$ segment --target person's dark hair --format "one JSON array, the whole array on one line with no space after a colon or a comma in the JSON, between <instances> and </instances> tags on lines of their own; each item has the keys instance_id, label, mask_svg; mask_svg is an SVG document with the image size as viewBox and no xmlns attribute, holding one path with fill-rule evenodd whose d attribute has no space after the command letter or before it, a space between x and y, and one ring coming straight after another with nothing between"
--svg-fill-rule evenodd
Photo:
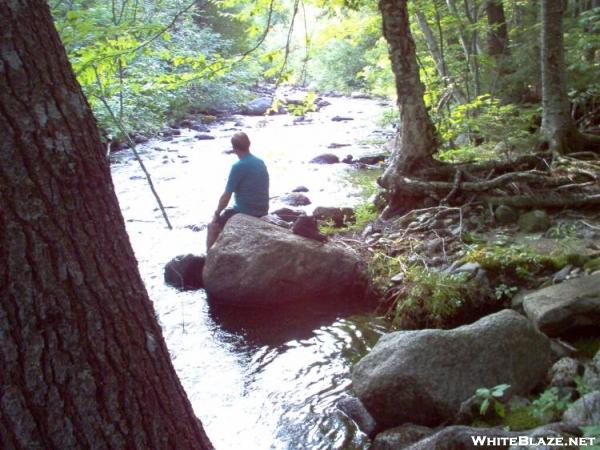
<instances>
[{"instance_id":1,"label":"person's dark hair","mask_svg":"<svg viewBox=\"0 0 600 450\"><path fill-rule=\"evenodd\" d=\"M234 149L244 152L248 152L250 147L250 141L246 133L242 132L237 132L231 137L231 142Z\"/></svg>"}]
</instances>

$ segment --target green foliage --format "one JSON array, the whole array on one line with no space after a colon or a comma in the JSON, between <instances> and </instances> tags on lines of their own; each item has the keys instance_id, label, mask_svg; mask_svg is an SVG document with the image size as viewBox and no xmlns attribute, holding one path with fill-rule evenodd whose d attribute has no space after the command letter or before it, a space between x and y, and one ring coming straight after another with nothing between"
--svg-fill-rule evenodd
<instances>
[{"instance_id":1,"label":"green foliage","mask_svg":"<svg viewBox=\"0 0 600 450\"><path fill-rule=\"evenodd\" d=\"M404 284L407 288L396 297L392 320L394 325L403 328L446 327L455 317L475 287L474 283L467 280L467 273L448 274L420 266L411 266L405 272Z\"/></svg>"},{"instance_id":2,"label":"green foliage","mask_svg":"<svg viewBox=\"0 0 600 450\"><path fill-rule=\"evenodd\" d=\"M485 416L491 406L498 417L503 418L506 416L506 409L504 403L500 400L506 391L511 386L507 384L501 384L491 388L478 388L475 394L480 403L480 410L479 408L480 415Z\"/></svg>"},{"instance_id":3,"label":"green foliage","mask_svg":"<svg viewBox=\"0 0 600 450\"><path fill-rule=\"evenodd\" d=\"M568 256L563 254L553 255L540 254L531 248L522 245L474 244L463 259L468 262L477 262L484 268L489 271L498 274L502 274L509 279L525 280L546 270L556 270L562 268L570 262Z\"/></svg>"},{"instance_id":4,"label":"green foliage","mask_svg":"<svg viewBox=\"0 0 600 450\"><path fill-rule=\"evenodd\" d=\"M452 110L449 117L439 129L441 135L447 142L452 142L461 135L483 141L486 145L473 148L467 147L461 152L454 149L440 153L440 159L444 160L457 161L468 159L486 159L492 156L510 159L515 152L529 151L533 145L535 138L529 131L535 115L539 113L537 108L524 109L513 104L502 104L499 100L487 94L478 97L469 103L456 106ZM466 157L460 153L466 153Z\"/></svg>"},{"instance_id":5,"label":"green foliage","mask_svg":"<svg viewBox=\"0 0 600 450\"><path fill-rule=\"evenodd\" d=\"M530 407L520 407L509 410L502 422L503 425L507 426L510 430L515 431L529 430L543 425L543 422L532 413Z\"/></svg>"},{"instance_id":6,"label":"green foliage","mask_svg":"<svg viewBox=\"0 0 600 450\"><path fill-rule=\"evenodd\" d=\"M572 402L570 395L560 396L559 389L556 387L552 387L547 389L540 395L538 399L534 400L531 405L531 411L534 416L544 423L547 423L559 419L564 411L569 407Z\"/></svg>"},{"instance_id":7,"label":"green foliage","mask_svg":"<svg viewBox=\"0 0 600 450\"><path fill-rule=\"evenodd\" d=\"M392 257L387 255L383 252L375 252L369 262L368 267L369 277L374 288L383 293L390 285L390 278L400 272L400 269L406 267L400 257Z\"/></svg>"},{"instance_id":8,"label":"green foliage","mask_svg":"<svg viewBox=\"0 0 600 450\"><path fill-rule=\"evenodd\" d=\"M303 100L302 103L297 105L293 104L288 104L288 110L292 115L297 116L304 116L306 113L316 111L318 106L315 103L317 96L315 92L309 92Z\"/></svg>"}]
</instances>

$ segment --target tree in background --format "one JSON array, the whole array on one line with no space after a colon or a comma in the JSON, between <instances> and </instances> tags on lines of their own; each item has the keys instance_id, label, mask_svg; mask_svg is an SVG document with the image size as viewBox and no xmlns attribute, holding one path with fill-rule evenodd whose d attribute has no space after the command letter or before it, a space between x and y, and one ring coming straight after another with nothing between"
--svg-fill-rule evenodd
<instances>
[{"instance_id":1,"label":"tree in background","mask_svg":"<svg viewBox=\"0 0 600 450\"><path fill-rule=\"evenodd\" d=\"M173 368L155 314L138 271L119 208L95 120L72 71L54 26L47 4L40 0L0 1L0 119L0 261L0 444L0 448L142 448L212 449L210 443L189 402Z\"/></svg>"},{"instance_id":2,"label":"tree in background","mask_svg":"<svg viewBox=\"0 0 600 450\"><path fill-rule=\"evenodd\" d=\"M571 107L567 92L566 72L564 52L563 27L563 17L565 10L566 2L554 0L541 0L541 7L541 43L542 103L543 107L542 126L542 134L550 143L550 147L559 152L600 151L600 136L591 136L580 133L573 121L571 114Z\"/></svg>"}]
</instances>

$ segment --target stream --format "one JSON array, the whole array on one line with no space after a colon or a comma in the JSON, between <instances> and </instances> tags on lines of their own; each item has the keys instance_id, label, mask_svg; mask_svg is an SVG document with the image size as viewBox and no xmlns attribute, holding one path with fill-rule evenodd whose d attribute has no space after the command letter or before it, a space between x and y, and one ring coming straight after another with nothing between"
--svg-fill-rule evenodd
<instances>
[{"instance_id":1,"label":"stream","mask_svg":"<svg viewBox=\"0 0 600 450\"><path fill-rule=\"evenodd\" d=\"M342 158L348 154L358 157L378 153L393 131L377 124L386 105L378 100L325 97L331 104L320 111L307 114L307 121L295 123L292 114L265 117L235 116L210 124L211 140L196 140L197 132L185 128L173 140L153 139L138 148L165 206L174 229L167 230L141 170L129 149L111 155L113 180L142 276L160 321L173 363L195 411L216 449L366 449L370 440L334 405L350 389L352 365L366 353L386 330L385 325L369 315L368 305L351 305L335 311L328 310L326 298L315 310L257 311L240 309L224 310L208 304L203 290L182 292L164 285L163 266L176 255L188 253L205 253L206 224L210 220L235 157L222 152L230 148L229 140L234 131L245 130L252 142L251 151L266 162L270 175L271 211L283 206L278 198L300 185L307 187L312 204L303 208L310 214L315 206L354 206L361 201L361 190L352 184L350 173L359 169L346 164L321 165L309 164L309 160L322 153L334 153ZM350 117L355 120L331 121L335 116Z\"/></svg>"}]
</instances>

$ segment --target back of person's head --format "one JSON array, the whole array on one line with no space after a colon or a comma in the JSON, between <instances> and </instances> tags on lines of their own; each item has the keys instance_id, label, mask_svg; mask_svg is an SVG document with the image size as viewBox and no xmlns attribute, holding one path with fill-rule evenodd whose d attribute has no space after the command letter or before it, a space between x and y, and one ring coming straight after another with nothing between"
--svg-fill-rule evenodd
<instances>
[{"instance_id":1,"label":"back of person's head","mask_svg":"<svg viewBox=\"0 0 600 450\"><path fill-rule=\"evenodd\" d=\"M237 132L231 137L231 142L234 149L241 152L248 152L250 147L250 141L246 133L242 132Z\"/></svg>"}]
</instances>

